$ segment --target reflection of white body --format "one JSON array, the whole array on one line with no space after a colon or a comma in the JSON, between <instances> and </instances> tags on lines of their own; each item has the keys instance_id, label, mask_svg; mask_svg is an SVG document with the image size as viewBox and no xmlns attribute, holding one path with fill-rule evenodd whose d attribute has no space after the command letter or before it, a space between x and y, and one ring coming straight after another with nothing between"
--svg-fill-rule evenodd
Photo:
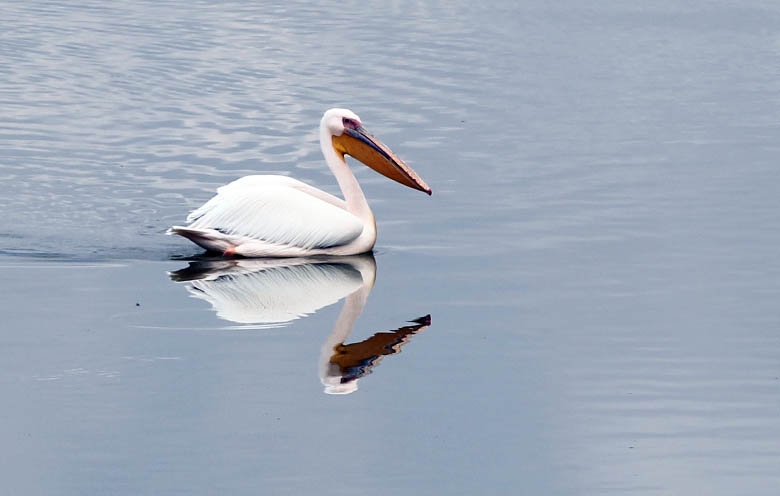
<instances>
[{"instance_id":1,"label":"reflection of white body","mask_svg":"<svg viewBox=\"0 0 780 496\"><path fill-rule=\"evenodd\" d=\"M187 217L188 226L174 226L167 232L185 237L206 249L226 254L253 257L296 257L322 254L337 255L350 255L368 252L373 248L376 238L375 220L360 186L345 161L345 155L351 156L391 179L410 187L430 194L431 190L420 177L388 148L364 129L358 116L349 110L332 108L324 114L320 126L320 145L327 163L336 178L344 196L343 200L328 193L286 176L246 176L218 189L218 194Z\"/></svg>"},{"instance_id":2,"label":"reflection of white body","mask_svg":"<svg viewBox=\"0 0 780 496\"><path fill-rule=\"evenodd\" d=\"M238 259L229 261L212 263L203 278L188 281L188 290L195 297L208 301L213 307L220 318L242 324L283 324L315 312L321 308L333 304L364 286L366 277L360 270L358 262L342 263L336 259L315 263L305 263L300 259L274 259L266 260ZM373 271L369 271L372 285L374 276Z\"/></svg>"},{"instance_id":3,"label":"reflection of white body","mask_svg":"<svg viewBox=\"0 0 780 496\"><path fill-rule=\"evenodd\" d=\"M328 364L335 345L343 342L351 331L375 282L376 266L372 254L347 257L330 257L322 259L292 259L254 260L244 259L196 263L190 268L170 274L174 280L187 283L191 294L210 303L221 318L243 324L279 324L299 318L346 297L346 301L330 335L323 346L320 358L320 377L327 393L348 393L357 389L356 380L341 386L340 377Z\"/></svg>"}]
</instances>

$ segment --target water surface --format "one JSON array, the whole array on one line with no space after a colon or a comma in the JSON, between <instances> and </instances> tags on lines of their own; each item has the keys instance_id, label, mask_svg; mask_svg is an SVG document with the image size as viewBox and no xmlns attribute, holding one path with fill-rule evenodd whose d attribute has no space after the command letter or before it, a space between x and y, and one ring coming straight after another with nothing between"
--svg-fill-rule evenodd
<instances>
[{"instance_id":1,"label":"water surface","mask_svg":"<svg viewBox=\"0 0 780 496\"><path fill-rule=\"evenodd\" d=\"M0 214L0 312L0 392L4 401L0 476L13 494L475 494L774 494L780 483L780 328L779 197L780 80L777 67L780 8L760 0L737 6L703 1L632 6L624 2L564 3L349 2L336 9L309 3L130 2L125 4L28 2L6 5L0 39ZM189 279L203 261L196 246L162 234L226 182L249 173L288 174L337 194L337 187L319 153L316 124L325 108L349 106L433 187L431 198L354 167L378 219L379 239L373 260L330 260L269 267L230 267Z\"/></svg>"}]
</instances>

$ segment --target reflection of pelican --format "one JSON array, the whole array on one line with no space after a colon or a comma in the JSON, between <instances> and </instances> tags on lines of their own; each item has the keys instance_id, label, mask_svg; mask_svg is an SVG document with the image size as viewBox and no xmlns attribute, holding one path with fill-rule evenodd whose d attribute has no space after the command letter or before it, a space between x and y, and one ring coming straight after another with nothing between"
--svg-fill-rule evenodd
<instances>
[{"instance_id":1,"label":"reflection of pelican","mask_svg":"<svg viewBox=\"0 0 780 496\"><path fill-rule=\"evenodd\" d=\"M368 252L373 248L376 238L375 220L360 186L346 163L344 156L349 155L387 177L407 186L431 194L431 190L419 176L382 143L366 131L357 115L347 109L330 109L324 115L320 124L320 143L322 152L341 189L344 200L286 176L246 176L218 189L218 194L187 217L188 226L173 226L167 234L179 234L208 250L220 252L226 255L239 255L251 257L296 257L322 254L349 255Z\"/></svg>"},{"instance_id":2,"label":"reflection of pelican","mask_svg":"<svg viewBox=\"0 0 780 496\"><path fill-rule=\"evenodd\" d=\"M358 256L284 259L239 259L191 262L189 267L169 274L172 280L186 283L191 295L210 302L219 317L238 323L265 326L283 324L314 312L343 298L345 302L332 331L322 348L319 367L320 377L327 393L338 394L350 393L357 389L357 380L371 371L383 357L399 352L402 345L413 335L430 326L430 315L416 320L414 324L391 331L378 333L359 343L344 344L364 306L375 281L377 267L372 254Z\"/></svg>"}]
</instances>

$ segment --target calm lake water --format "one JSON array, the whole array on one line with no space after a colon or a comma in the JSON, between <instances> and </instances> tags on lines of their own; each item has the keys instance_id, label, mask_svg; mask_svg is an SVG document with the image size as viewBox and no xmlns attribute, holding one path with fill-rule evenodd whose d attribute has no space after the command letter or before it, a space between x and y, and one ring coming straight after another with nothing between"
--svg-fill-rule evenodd
<instances>
[{"instance_id":1,"label":"calm lake water","mask_svg":"<svg viewBox=\"0 0 780 496\"><path fill-rule=\"evenodd\" d=\"M777 2L596 2L341 2L338 6L304 2L6 2L0 32L0 314L1 477L4 494L334 494L775 495L780 487L780 12ZM360 166L354 167L378 219L379 239L374 256L278 262L202 260L198 247L163 232L211 196L217 186L249 173L288 174L337 194L337 187L318 150L317 127L322 111L333 106L349 107L433 187L432 197L399 186Z\"/></svg>"}]
</instances>

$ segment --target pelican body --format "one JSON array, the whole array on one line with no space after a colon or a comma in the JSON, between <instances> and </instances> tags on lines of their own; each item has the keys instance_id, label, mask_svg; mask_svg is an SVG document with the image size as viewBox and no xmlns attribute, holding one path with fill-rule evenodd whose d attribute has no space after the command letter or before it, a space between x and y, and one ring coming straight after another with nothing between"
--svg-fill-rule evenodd
<instances>
[{"instance_id":1,"label":"pelican body","mask_svg":"<svg viewBox=\"0 0 780 496\"><path fill-rule=\"evenodd\" d=\"M319 135L322 152L341 189L342 199L287 176L271 175L252 175L243 177L219 188L215 196L188 216L186 226L173 226L166 233L182 235L209 251L248 257L295 257L317 255L352 255L372 251L377 235L375 219L361 188L346 162L345 155L349 155L383 175L406 186L431 194L431 190L423 180L385 145L365 130L359 117L348 109L329 109L321 119Z\"/></svg>"}]
</instances>

